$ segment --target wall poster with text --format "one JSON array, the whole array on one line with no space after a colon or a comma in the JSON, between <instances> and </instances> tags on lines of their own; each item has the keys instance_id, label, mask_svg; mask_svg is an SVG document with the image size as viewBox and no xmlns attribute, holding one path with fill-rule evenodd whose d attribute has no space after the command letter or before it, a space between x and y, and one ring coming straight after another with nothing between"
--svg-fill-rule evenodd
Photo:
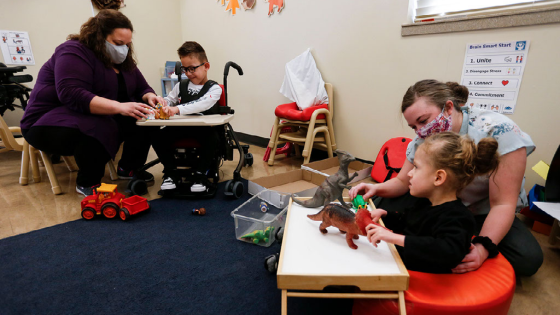
<instances>
[{"instance_id":1,"label":"wall poster with text","mask_svg":"<svg viewBox=\"0 0 560 315\"><path fill-rule=\"evenodd\" d=\"M505 114L513 114L515 109L523 75L525 66L527 60L530 41L526 40L513 41L467 44L465 58L461 80L461 84L465 86L469 89L469 97L467 103L468 106L489 110Z\"/></svg>"}]
</instances>

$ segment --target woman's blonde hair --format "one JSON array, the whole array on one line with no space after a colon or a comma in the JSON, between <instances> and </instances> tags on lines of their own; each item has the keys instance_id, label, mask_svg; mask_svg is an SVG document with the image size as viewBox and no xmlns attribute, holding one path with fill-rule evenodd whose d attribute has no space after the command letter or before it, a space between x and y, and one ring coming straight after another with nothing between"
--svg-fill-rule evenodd
<instances>
[{"instance_id":1,"label":"woman's blonde hair","mask_svg":"<svg viewBox=\"0 0 560 315\"><path fill-rule=\"evenodd\" d=\"M401 113L404 113L406 109L416 102L421 97L427 98L429 102L437 106L442 111L448 99L452 101L456 110L460 112L460 106L466 103L468 96L468 88L455 82L449 82L445 83L435 80L422 80L409 87L409 88L403 97L401 108Z\"/></svg>"},{"instance_id":2,"label":"woman's blonde hair","mask_svg":"<svg viewBox=\"0 0 560 315\"><path fill-rule=\"evenodd\" d=\"M493 138L489 137L481 139L477 145L469 136L462 136L453 132L443 132L429 136L420 147L430 156L432 165L437 169L443 169L448 170L451 174L450 179L455 188L460 191L473 181L476 176L494 172L497 168L499 163L498 142Z\"/></svg>"}]
</instances>

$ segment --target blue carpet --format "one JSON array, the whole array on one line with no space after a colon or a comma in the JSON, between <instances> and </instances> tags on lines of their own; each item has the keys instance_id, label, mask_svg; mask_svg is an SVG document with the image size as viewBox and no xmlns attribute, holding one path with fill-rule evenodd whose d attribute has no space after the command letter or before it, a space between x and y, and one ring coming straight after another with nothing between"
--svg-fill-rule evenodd
<instances>
[{"instance_id":1,"label":"blue carpet","mask_svg":"<svg viewBox=\"0 0 560 315\"><path fill-rule=\"evenodd\" d=\"M266 272L263 258L280 250L278 242L267 248L235 240L234 220L229 213L250 197L247 193L237 200L228 199L223 195L224 183L220 183L216 198L208 200L183 200L161 199L151 202L152 211L134 217L128 222L99 218L92 221L79 220L0 240L0 314L236 314L280 314L281 294L276 285L276 276ZM288 298L288 314L351 314L352 300ZM206 216L193 216L190 210L202 207L207 209Z\"/></svg>"}]
</instances>

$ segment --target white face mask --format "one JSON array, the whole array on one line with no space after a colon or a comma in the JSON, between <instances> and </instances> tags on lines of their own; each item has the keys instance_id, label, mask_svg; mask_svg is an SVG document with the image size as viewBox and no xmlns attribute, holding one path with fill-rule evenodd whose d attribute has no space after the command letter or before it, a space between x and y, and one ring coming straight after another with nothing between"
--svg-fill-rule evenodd
<instances>
[{"instance_id":1,"label":"white face mask","mask_svg":"<svg viewBox=\"0 0 560 315\"><path fill-rule=\"evenodd\" d=\"M124 45L115 45L107 41L106 40L105 48L110 57L112 62L115 64L120 64L124 62L128 54L129 49L128 46Z\"/></svg>"}]
</instances>

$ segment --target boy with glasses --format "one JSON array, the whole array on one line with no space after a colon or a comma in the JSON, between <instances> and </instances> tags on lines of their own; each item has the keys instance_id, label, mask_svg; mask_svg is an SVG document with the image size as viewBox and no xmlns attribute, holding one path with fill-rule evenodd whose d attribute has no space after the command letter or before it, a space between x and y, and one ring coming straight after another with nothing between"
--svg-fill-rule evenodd
<instances>
[{"instance_id":1,"label":"boy with glasses","mask_svg":"<svg viewBox=\"0 0 560 315\"><path fill-rule=\"evenodd\" d=\"M172 90L165 99L166 103L163 108L164 112L169 116L180 115L205 115L218 114L218 101L221 96L222 90L218 83L207 78L207 73L210 68L210 64L204 50L200 44L188 40L177 50L182 64L182 73L188 77L176 84ZM200 164L193 167L200 176L201 180L191 187L191 191L205 191L206 187L203 182L206 178L206 173L212 166L212 160L219 145L219 135L215 128L206 126L188 127L172 127L168 126L159 130L152 145L164 167L164 180L160 190L171 190L176 188L176 182L173 178L172 171L176 169L173 144L178 141L185 138L195 139L201 145L199 155Z\"/></svg>"}]
</instances>

